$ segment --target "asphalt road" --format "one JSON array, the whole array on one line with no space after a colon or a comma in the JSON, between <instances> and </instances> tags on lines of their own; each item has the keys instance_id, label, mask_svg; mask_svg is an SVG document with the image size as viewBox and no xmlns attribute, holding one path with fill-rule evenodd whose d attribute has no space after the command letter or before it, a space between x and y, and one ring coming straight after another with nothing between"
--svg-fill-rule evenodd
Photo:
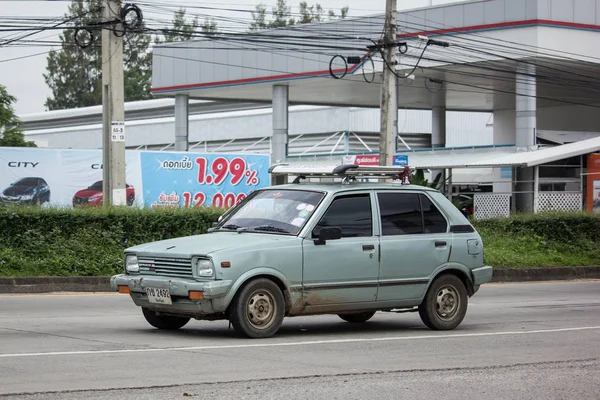
<instances>
[{"instance_id":1,"label":"asphalt road","mask_svg":"<svg viewBox=\"0 0 600 400\"><path fill-rule=\"evenodd\" d=\"M210 322L192 321L178 332L163 332L150 327L127 295L106 294L0 295L0 398L31 399L161 399L191 397L218 399L278 399L284 398L322 399L500 399L600 399L600 281L583 282L485 285L471 300L468 313L462 325L454 331L436 332L426 329L416 314L378 313L371 321L361 325L349 324L334 316L288 318L277 337L263 340L240 339L225 321Z\"/></svg>"}]
</instances>

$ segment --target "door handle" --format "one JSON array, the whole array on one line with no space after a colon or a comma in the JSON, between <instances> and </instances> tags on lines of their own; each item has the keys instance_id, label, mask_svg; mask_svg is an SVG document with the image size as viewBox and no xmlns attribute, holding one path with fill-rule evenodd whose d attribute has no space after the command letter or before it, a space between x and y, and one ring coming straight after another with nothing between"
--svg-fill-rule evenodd
<instances>
[{"instance_id":1,"label":"door handle","mask_svg":"<svg viewBox=\"0 0 600 400\"><path fill-rule=\"evenodd\" d=\"M362 247L363 251L375 250L375 246L373 245L363 245Z\"/></svg>"},{"instance_id":2,"label":"door handle","mask_svg":"<svg viewBox=\"0 0 600 400\"><path fill-rule=\"evenodd\" d=\"M448 245L446 241L436 241L435 244L436 247L440 247Z\"/></svg>"}]
</instances>

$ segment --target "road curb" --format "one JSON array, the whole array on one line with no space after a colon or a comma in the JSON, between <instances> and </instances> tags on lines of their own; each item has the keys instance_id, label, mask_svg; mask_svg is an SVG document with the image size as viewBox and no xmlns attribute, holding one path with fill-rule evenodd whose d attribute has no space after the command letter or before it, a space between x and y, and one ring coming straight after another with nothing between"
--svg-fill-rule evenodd
<instances>
[{"instance_id":1,"label":"road curb","mask_svg":"<svg viewBox=\"0 0 600 400\"><path fill-rule=\"evenodd\" d=\"M110 277L0 277L0 293L37 293L60 292L111 292L109 281ZM583 266L579 267L524 268L520 269L494 268L492 282L496 283L507 282L525 282L588 279L600 279L600 266Z\"/></svg>"},{"instance_id":2,"label":"road curb","mask_svg":"<svg viewBox=\"0 0 600 400\"><path fill-rule=\"evenodd\" d=\"M586 279L600 279L600 266L581 266L577 267L550 267L528 268L516 269L494 268L492 282L522 282L545 281L567 280Z\"/></svg>"},{"instance_id":3,"label":"road curb","mask_svg":"<svg viewBox=\"0 0 600 400\"><path fill-rule=\"evenodd\" d=\"M110 292L109 277L0 277L0 293L36 293L59 292Z\"/></svg>"}]
</instances>

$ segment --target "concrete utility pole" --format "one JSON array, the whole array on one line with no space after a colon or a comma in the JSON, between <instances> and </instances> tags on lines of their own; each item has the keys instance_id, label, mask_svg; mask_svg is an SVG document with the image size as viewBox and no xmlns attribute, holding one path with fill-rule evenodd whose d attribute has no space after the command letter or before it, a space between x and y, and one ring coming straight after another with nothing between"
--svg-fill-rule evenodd
<instances>
[{"instance_id":1,"label":"concrete utility pole","mask_svg":"<svg viewBox=\"0 0 600 400\"><path fill-rule=\"evenodd\" d=\"M113 205L126 205L125 160L124 94L123 47L123 35L116 35L110 25L106 25L102 31L102 93L103 115L103 202L104 206ZM121 7L120 0L108 0L103 3L103 21L113 21L120 17ZM119 23L114 31L124 33L124 27Z\"/></svg>"},{"instance_id":2,"label":"concrete utility pole","mask_svg":"<svg viewBox=\"0 0 600 400\"><path fill-rule=\"evenodd\" d=\"M396 70L396 53L398 48L396 44L397 14L397 0L386 0L386 20L384 40L384 50L383 79L381 101L381 119L380 142L380 152L379 161L380 165L392 165L395 149L396 133L395 120L397 124L397 97L396 76L394 73Z\"/></svg>"}]
</instances>

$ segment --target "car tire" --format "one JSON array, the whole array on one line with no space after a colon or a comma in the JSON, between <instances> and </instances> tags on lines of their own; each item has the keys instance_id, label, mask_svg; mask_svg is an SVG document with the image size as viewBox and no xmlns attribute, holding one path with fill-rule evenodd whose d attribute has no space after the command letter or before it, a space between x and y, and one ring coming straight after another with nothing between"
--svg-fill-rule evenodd
<instances>
[{"instance_id":1,"label":"car tire","mask_svg":"<svg viewBox=\"0 0 600 400\"><path fill-rule=\"evenodd\" d=\"M419 314L424 324L431 329L436 330L451 330L459 326L466 314L468 303L468 296L464 283L457 277L450 274L444 274L435 279L428 290L424 300L418 308Z\"/></svg>"},{"instance_id":2,"label":"car tire","mask_svg":"<svg viewBox=\"0 0 600 400\"><path fill-rule=\"evenodd\" d=\"M189 322L190 318L184 317L173 316L165 315L158 315L156 312L142 306L142 311L145 318L149 324L156 328L163 330L175 330L179 329L185 325Z\"/></svg>"},{"instance_id":3,"label":"car tire","mask_svg":"<svg viewBox=\"0 0 600 400\"><path fill-rule=\"evenodd\" d=\"M229 319L236 331L250 338L265 338L273 336L279 329L283 321L285 314L285 302L283 294L279 287L271 280L264 278L259 278L249 282L238 291L230 306L229 313Z\"/></svg>"},{"instance_id":4,"label":"car tire","mask_svg":"<svg viewBox=\"0 0 600 400\"><path fill-rule=\"evenodd\" d=\"M370 312L364 312L348 314L338 314L339 317L343 320L347 322L354 323L362 323L366 322L370 319L375 315L374 311Z\"/></svg>"}]
</instances>

